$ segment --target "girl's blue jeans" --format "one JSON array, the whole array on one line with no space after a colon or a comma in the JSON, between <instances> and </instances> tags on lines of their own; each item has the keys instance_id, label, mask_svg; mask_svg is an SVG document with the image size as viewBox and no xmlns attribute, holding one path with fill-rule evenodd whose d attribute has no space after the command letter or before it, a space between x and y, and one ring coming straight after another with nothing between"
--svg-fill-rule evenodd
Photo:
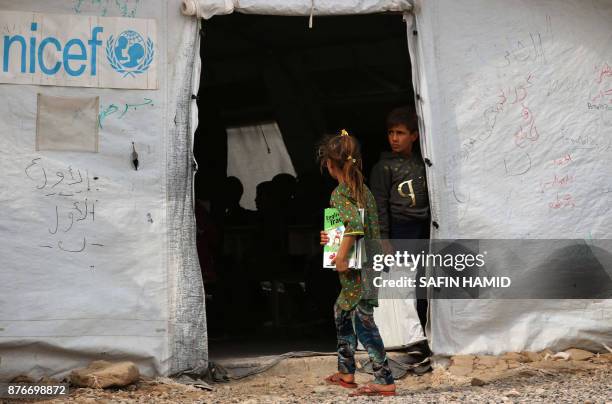
<instances>
[{"instance_id":1,"label":"girl's blue jeans","mask_svg":"<svg viewBox=\"0 0 612 404\"><path fill-rule=\"evenodd\" d=\"M373 365L375 383L380 384L393 384L394 380L387 360L383 342L373 316L374 307L366 302L362 300L352 310L348 311L343 310L336 304L334 308L335 321L337 336L338 368L339 372L347 374L354 374L356 369L355 360L355 352L358 339L367 351L370 359Z\"/></svg>"}]
</instances>

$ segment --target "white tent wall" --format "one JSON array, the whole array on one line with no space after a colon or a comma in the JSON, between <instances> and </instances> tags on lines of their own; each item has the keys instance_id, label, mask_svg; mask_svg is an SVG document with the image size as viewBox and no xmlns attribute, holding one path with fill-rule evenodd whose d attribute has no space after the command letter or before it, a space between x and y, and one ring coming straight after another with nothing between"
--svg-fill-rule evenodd
<instances>
[{"instance_id":1,"label":"white tent wall","mask_svg":"<svg viewBox=\"0 0 612 404\"><path fill-rule=\"evenodd\" d=\"M571 239L609 239L612 235L611 195L610 188L612 146L612 108L610 64L612 55L612 1L460 1L415 1L413 25L409 30L409 41L414 68L413 74L422 120L422 140L425 156L433 163L428 172L433 219L439 227L432 228L432 237L443 239L465 238L510 239L514 238ZM431 300L430 305L430 340L434 352L441 354L476 353L497 354L506 351L562 349L572 346L601 350L603 343L612 344L612 300ZM554 178L567 178L560 185Z\"/></svg>"},{"instance_id":2,"label":"white tent wall","mask_svg":"<svg viewBox=\"0 0 612 404\"><path fill-rule=\"evenodd\" d=\"M199 40L197 20L180 14L180 0L119 1L26 0L18 1L0 0L0 12L14 11L81 16L99 16L155 19L157 27L156 58L157 90L141 90L0 84L0 168L3 177L0 188L0 234L3 241L0 245L0 381L19 374L59 376L94 359L133 360L145 375L171 374L187 370L203 371L207 366L207 342L203 287L195 245L192 186L193 178L192 136L198 121L194 95L199 85ZM63 151L36 151L37 93L51 96L72 97L100 96L99 153ZM91 210L95 201L95 219L72 224L62 223L61 208L77 196L61 200L49 189L71 170L90 182L81 195L89 198ZM64 237L59 246L83 241L84 250L76 253L59 249L53 234ZM132 141L138 153L140 165L137 171L132 165ZM72 230L80 230L79 237L68 239Z\"/></svg>"}]
</instances>

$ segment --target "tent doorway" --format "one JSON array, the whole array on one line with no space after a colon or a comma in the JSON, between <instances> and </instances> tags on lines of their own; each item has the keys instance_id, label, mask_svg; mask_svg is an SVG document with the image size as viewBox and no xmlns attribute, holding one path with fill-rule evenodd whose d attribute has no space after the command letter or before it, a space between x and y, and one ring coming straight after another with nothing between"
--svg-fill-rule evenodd
<instances>
[{"instance_id":1,"label":"tent doorway","mask_svg":"<svg viewBox=\"0 0 612 404\"><path fill-rule=\"evenodd\" d=\"M318 244L318 233L322 225L322 213L334 184L331 179L321 175L315 159L316 142L324 133L335 133L345 127L361 141L366 177L382 152L387 149L385 116L393 108L414 103L405 25L400 14L386 14L316 18L310 30L304 17L281 17L232 14L203 21L202 71L199 99L199 127L196 133L195 154L199 167L195 184L199 255L205 281L210 355L212 359L280 353L301 350L335 350L335 333L331 309L340 287L335 273L321 269L321 249Z\"/></svg>"}]
</instances>

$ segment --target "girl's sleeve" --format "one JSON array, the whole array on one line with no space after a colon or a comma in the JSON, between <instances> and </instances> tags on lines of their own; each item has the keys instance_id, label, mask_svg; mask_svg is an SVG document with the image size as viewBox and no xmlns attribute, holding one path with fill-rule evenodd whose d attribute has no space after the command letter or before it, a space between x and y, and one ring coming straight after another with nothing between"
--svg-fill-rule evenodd
<instances>
[{"instance_id":1,"label":"girl's sleeve","mask_svg":"<svg viewBox=\"0 0 612 404\"><path fill-rule=\"evenodd\" d=\"M364 228L360 213L357 207L345 196L340 193L332 194L331 205L338 210L341 219L345 226L345 235L362 236L364 235Z\"/></svg>"}]
</instances>

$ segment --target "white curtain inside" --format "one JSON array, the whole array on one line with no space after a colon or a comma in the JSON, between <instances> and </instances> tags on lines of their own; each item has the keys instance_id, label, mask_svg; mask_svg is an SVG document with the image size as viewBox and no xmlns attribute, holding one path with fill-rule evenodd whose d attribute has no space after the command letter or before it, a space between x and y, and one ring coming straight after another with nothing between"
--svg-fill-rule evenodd
<instances>
[{"instance_id":1,"label":"white curtain inside","mask_svg":"<svg viewBox=\"0 0 612 404\"><path fill-rule=\"evenodd\" d=\"M288 153L280 130L276 122L258 124L238 127L231 127L227 129L228 149L228 162L227 175L238 177L244 186L244 193L240 203L245 209L255 210L256 187L259 183L271 180L276 174L285 173L296 175L291 159Z\"/></svg>"}]
</instances>

